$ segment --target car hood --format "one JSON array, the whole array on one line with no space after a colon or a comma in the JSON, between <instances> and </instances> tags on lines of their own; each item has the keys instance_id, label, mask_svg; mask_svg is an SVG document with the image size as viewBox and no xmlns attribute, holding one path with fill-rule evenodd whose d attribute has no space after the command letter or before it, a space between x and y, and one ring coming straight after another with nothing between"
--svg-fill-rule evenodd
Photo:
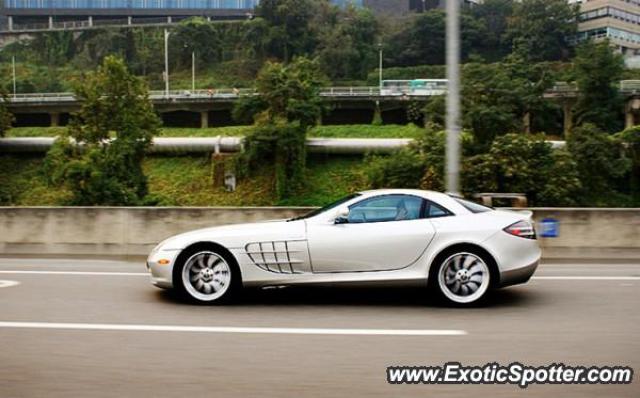
<instances>
[{"instance_id":1,"label":"car hood","mask_svg":"<svg viewBox=\"0 0 640 398\"><path fill-rule=\"evenodd\" d=\"M160 249L165 250L180 250L194 243L201 242L214 242L222 245L229 249L238 248L243 248L248 242L257 242L288 239L304 239L304 221L290 221L284 219L280 220L272 220L254 223L238 224L218 226L195 230L170 237L160 244Z\"/></svg>"}]
</instances>

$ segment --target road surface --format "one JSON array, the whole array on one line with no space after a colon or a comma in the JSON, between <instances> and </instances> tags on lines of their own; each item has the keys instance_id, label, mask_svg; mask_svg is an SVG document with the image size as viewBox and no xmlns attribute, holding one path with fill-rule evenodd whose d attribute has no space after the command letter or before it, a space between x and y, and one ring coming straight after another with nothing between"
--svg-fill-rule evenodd
<instances>
[{"instance_id":1,"label":"road surface","mask_svg":"<svg viewBox=\"0 0 640 398\"><path fill-rule=\"evenodd\" d=\"M433 366L456 360L466 365L481 365L496 361L505 365L515 361L530 365L546 365L559 362L574 365L627 365L640 370L640 264L544 264L529 284L495 292L485 307L470 309L442 308L427 298L421 290L393 289L350 289L328 288L251 291L241 302L225 307L189 305L150 285L142 264L94 260L56 260L0 259L0 397L87 397L114 396L247 397L356 396L379 397L404 396L427 397L465 396L523 397L640 397L640 383L636 374L632 385L534 385L524 390L512 385L389 385L386 381L386 368L391 365Z\"/></svg>"}]
</instances>

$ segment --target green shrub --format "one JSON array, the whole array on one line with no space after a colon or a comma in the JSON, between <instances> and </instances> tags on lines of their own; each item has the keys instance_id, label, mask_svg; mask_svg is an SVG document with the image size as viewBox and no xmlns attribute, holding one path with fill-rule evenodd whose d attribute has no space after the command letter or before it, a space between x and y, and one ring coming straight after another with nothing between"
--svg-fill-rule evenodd
<instances>
[{"instance_id":1,"label":"green shrub","mask_svg":"<svg viewBox=\"0 0 640 398\"><path fill-rule=\"evenodd\" d=\"M582 196L586 202L598 205L607 203L607 196L621 185L631 166L630 160L624 155L622 142L617 136L613 136L600 130L592 124L586 124L575 129L567 140L567 148L575 161L583 188Z\"/></svg>"}]
</instances>

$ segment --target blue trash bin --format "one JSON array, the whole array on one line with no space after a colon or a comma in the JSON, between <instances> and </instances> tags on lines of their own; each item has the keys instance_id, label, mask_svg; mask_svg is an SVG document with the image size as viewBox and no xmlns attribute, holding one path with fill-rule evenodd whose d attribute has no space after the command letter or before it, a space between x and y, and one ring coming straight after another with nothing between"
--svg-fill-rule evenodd
<instances>
[{"instance_id":1,"label":"blue trash bin","mask_svg":"<svg viewBox=\"0 0 640 398\"><path fill-rule=\"evenodd\" d=\"M544 218L540 223L540 236L544 238L557 238L559 235L559 220L552 218Z\"/></svg>"}]
</instances>

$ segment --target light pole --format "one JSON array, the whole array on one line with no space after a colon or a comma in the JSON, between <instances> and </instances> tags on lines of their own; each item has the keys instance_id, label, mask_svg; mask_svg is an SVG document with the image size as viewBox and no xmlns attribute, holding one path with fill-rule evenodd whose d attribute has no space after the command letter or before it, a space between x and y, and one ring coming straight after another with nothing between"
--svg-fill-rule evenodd
<instances>
[{"instance_id":1,"label":"light pole","mask_svg":"<svg viewBox=\"0 0 640 398\"><path fill-rule=\"evenodd\" d=\"M460 155L460 69L459 60L460 62L459 20L459 0L449 0L446 3L447 21L446 19L447 65L447 76L448 82L447 105L446 128L447 132L446 159L446 190L451 193L458 194L460 190L459 181Z\"/></svg>"},{"instance_id":2,"label":"light pole","mask_svg":"<svg viewBox=\"0 0 640 398\"><path fill-rule=\"evenodd\" d=\"M169 97L170 90L169 75L169 52L168 54L169 46L169 39L170 33L167 28L164 31L164 43L165 49L164 47L165 53L165 97Z\"/></svg>"},{"instance_id":3,"label":"light pole","mask_svg":"<svg viewBox=\"0 0 640 398\"><path fill-rule=\"evenodd\" d=\"M196 78L196 64L195 51L192 51L192 93L195 93L195 89L196 83L195 84Z\"/></svg>"},{"instance_id":4,"label":"light pole","mask_svg":"<svg viewBox=\"0 0 640 398\"><path fill-rule=\"evenodd\" d=\"M383 77L383 46L381 42L378 44L379 54L379 87L380 91L382 91L383 85L382 81Z\"/></svg>"},{"instance_id":5,"label":"light pole","mask_svg":"<svg viewBox=\"0 0 640 398\"><path fill-rule=\"evenodd\" d=\"M17 95L16 70L16 61L15 56L12 56L12 69L13 89L13 95L14 99L15 99Z\"/></svg>"}]
</instances>

